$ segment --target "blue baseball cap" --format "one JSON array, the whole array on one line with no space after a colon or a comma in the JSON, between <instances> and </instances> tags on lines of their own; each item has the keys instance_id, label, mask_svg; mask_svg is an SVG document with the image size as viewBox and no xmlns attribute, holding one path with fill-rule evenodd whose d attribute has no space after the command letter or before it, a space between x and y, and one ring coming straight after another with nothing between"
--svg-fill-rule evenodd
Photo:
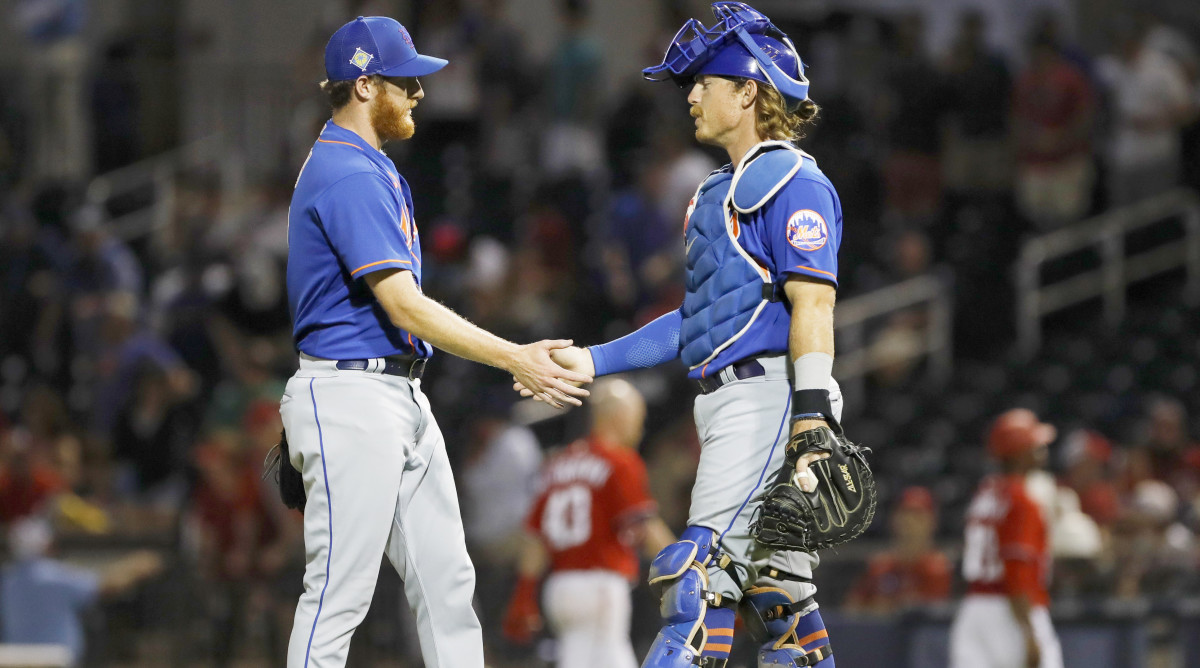
<instances>
[{"instance_id":1,"label":"blue baseball cap","mask_svg":"<svg viewBox=\"0 0 1200 668\"><path fill-rule=\"evenodd\" d=\"M389 17L377 16L367 17L359 16L336 31L327 43L325 51L325 65L328 81L352 80L363 75L377 74L392 77L428 75L444 67L448 60L418 54L407 30L397 21Z\"/></svg>"}]
</instances>

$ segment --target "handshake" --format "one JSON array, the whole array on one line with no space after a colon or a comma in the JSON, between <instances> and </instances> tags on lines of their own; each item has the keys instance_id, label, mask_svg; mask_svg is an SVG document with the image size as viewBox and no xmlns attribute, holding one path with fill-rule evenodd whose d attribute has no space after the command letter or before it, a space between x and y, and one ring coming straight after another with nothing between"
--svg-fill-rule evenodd
<instances>
[{"instance_id":1,"label":"handshake","mask_svg":"<svg viewBox=\"0 0 1200 668\"><path fill-rule=\"evenodd\" d=\"M594 380L595 371L591 353L584 349L572 345L572 340L546 340L519 347L506 369L512 373L514 382L513 388L523 396L547 403L556 408L563 408L565 404L582 405L581 398L589 396L590 392L582 387Z\"/></svg>"}]
</instances>

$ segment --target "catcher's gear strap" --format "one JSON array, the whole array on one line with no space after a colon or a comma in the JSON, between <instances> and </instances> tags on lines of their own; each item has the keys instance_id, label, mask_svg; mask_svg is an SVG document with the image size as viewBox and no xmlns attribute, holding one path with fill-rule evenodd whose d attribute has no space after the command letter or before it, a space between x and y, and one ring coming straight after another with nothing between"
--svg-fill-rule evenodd
<instances>
[{"instance_id":1,"label":"catcher's gear strap","mask_svg":"<svg viewBox=\"0 0 1200 668\"><path fill-rule=\"evenodd\" d=\"M750 214L759 209L772 199L792 178L801 168L805 154L788 143L781 141L767 141L754 146L739 165L739 169L735 173L731 187L731 204L736 211L743 214Z\"/></svg>"},{"instance_id":2,"label":"catcher's gear strap","mask_svg":"<svg viewBox=\"0 0 1200 668\"><path fill-rule=\"evenodd\" d=\"M759 665L764 668L777 666L791 668L798 666L812 666L832 655L824 623L816 609L815 601L810 597L796 603L785 590L773 587L756 587L744 592L741 608L742 617L752 637L758 642L764 643L759 652Z\"/></svg>"}]
</instances>

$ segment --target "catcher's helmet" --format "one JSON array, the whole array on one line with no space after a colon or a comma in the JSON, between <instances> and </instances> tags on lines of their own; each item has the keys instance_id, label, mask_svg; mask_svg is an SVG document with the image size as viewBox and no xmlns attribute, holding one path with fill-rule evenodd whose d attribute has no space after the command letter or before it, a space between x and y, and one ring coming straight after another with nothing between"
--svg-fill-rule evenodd
<instances>
[{"instance_id":1,"label":"catcher's helmet","mask_svg":"<svg viewBox=\"0 0 1200 668\"><path fill-rule=\"evenodd\" d=\"M682 87L691 84L696 75L705 74L751 78L773 86L784 98L790 110L794 110L807 98L809 82L804 73L804 65L790 39L763 14L741 2L722 1L713 3L712 9L717 21L710 29L695 19L689 19L676 34L666 52L662 64L643 69L644 78L654 81L672 80Z\"/></svg>"},{"instance_id":2,"label":"catcher's helmet","mask_svg":"<svg viewBox=\"0 0 1200 668\"><path fill-rule=\"evenodd\" d=\"M1057 434L1055 427L1041 422L1033 412L1027 409L1017 408L1004 412L992 423L988 438L988 452L998 460L1007 460L1026 452L1047 445L1055 439Z\"/></svg>"}]
</instances>

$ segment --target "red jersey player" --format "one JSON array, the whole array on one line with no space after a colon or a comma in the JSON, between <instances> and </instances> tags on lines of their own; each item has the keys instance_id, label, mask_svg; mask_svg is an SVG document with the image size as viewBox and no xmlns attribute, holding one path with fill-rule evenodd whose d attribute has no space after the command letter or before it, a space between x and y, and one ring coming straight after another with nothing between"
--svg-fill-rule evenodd
<instances>
[{"instance_id":1,"label":"red jersey player","mask_svg":"<svg viewBox=\"0 0 1200 668\"><path fill-rule=\"evenodd\" d=\"M645 403L634 387L622 379L606 379L595 383L589 403L592 427L589 435L546 461L539 483L539 492L526 522L527 530L536 540L528 541L518 562L519 579L504 622L504 634L517 643L527 642L541 623L536 593L538 579L548 571L542 597L551 630L557 635L557 666L574 668L605 667L636 668L637 664L629 637L631 613L630 589L639 572L636 548L639 544L651 556L675 539L657 515L657 505L649 494L646 468L635 448L642 439Z\"/></svg>"},{"instance_id":2,"label":"red jersey player","mask_svg":"<svg viewBox=\"0 0 1200 668\"><path fill-rule=\"evenodd\" d=\"M1047 522L1040 508L1026 490L1026 476L1046 461L1046 446L1057 436L1053 426L1041 423L1032 411L1014 408L1000 415L992 425L988 439L988 452L1001 463L1002 473L984 479L967 511L963 566L968 591L952 625L950 641L951 668L1062 668L1061 649L1047 609L1050 559Z\"/></svg>"}]
</instances>

